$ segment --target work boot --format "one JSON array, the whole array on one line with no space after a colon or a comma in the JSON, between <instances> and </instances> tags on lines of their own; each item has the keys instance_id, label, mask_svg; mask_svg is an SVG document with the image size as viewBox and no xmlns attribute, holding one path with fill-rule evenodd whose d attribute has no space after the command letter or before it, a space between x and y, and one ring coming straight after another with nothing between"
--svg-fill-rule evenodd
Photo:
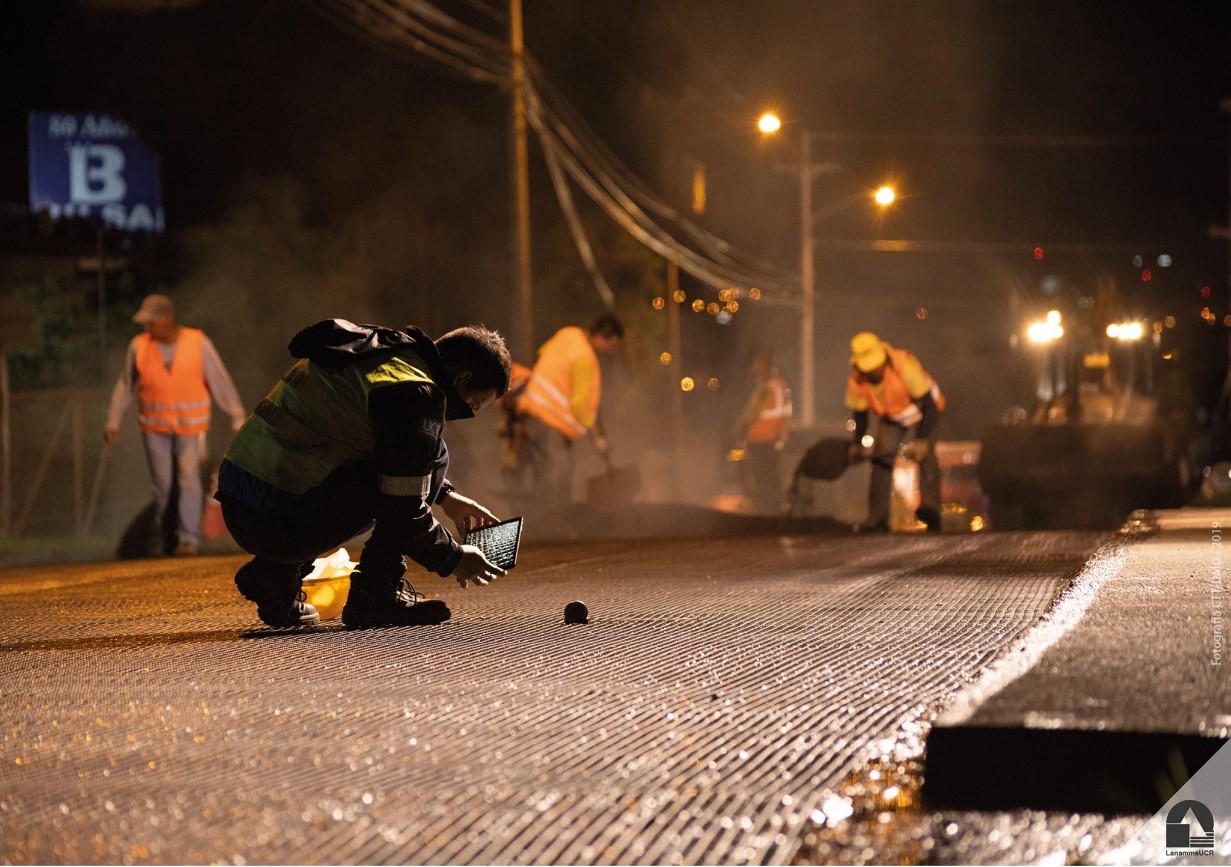
<instances>
[{"instance_id":1,"label":"work boot","mask_svg":"<svg viewBox=\"0 0 1231 867\"><path fill-rule=\"evenodd\" d=\"M449 619L452 613L443 601L426 599L414 589L410 581L401 576L391 583L366 580L358 569L351 575L351 583L346 604L342 612L342 622L350 628L363 628L383 626L437 625Z\"/></svg>"},{"instance_id":2,"label":"work boot","mask_svg":"<svg viewBox=\"0 0 1231 867\"><path fill-rule=\"evenodd\" d=\"M256 558L238 569L235 578L236 587L244 597L256 603L258 616L266 625L273 627L292 627L317 624L320 619L315 607L306 602L306 594L301 588L302 577L311 571L311 563L299 564L282 564Z\"/></svg>"},{"instance_id":3,"label":"work boot","mask_svg":"<svg viewBox=\"0 0 1231 867\"><path fill-rule=\"evenodd\" d=\"M917 520L925 524L928 532L937 533L941 532L941 516L939 512L935 507L929 506L920 506L916 511L915 516Z\"/></svg>"}]
</instances>

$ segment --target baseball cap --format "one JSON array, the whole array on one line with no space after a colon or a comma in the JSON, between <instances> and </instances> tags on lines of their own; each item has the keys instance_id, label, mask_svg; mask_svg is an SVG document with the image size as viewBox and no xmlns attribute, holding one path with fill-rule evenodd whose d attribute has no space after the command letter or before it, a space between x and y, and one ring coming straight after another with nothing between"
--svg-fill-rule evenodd
<instances>
[{"instance_id":1,"label":"baseball cap","mask_svg":"<svg viewBox=\"0 0 1231 867\"><path fill-rule=\"evenodd\" d=\"M143 325L160 315L173 314L175 310L173 301L166 295L156 293L146 296L136 314L132 317L132 321L137 324Z\"/></svg>"},{"instance_id":2,"label":"baseball cap","mask_svg":"<svg viewBox=\"0 0 1231 867\"><path fill-rule=\"evenodd\" d=\"M869 373L886 363L887 355L882 341L873 332L860 332L853 337L851 341L852 354L849 362L858 370L863 373Z\"/></svg>"}]
</instances>

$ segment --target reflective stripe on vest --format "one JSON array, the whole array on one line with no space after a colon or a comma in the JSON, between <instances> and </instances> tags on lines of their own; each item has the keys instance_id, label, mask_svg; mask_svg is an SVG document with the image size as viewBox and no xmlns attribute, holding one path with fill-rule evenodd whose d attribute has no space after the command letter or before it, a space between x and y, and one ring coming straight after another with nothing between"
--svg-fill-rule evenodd
<instances>
[{"instance_id":1,"label":"reflective stripe on vest","mask_svg":"<svg viewBox=\"0 0 1231 867\"><path fill-rule=\"evenodd\" d=\"M770 390L771 399L763 405L757 418L749 428L746 437L749 442L762 443L776 442L786 435L793 410L790 391L782 379L775 376L766 381L765 386Z\"/></svg>"},{"instance_id":2,"label":"reflective stripe on vest","mask_svg":"<svg viewBox=\"0 0 1231 867\"><path fill-rule=\"evenodd\" d=\"M879 387L855 377L856 385L873 412L898 424L907 427L917 424L922 418L922 412L911 395L895 367L914 361L912 354L905 350L894 349L890 351L892 363L885 367L884 377ZM936 381L929 376L930 387L929 391L939 411L944 411L945 401ZM883 402L877 395L878 390L883 396Z\"/></svg>"},{"instance_id":3,"label":"reflective stripe on vest","mask_svg":"<svg viewBox=\"0 0 1231 867\"><path fill-rule=\"evenodd\" d=\"M165 364L157 342L148 333L135 337L134 357L138 383L138 421L141 431L151 433L172 433L183 436L197 435L208 430L211 414L211 400L203 372L202 349L204 333L198 329L180 326L170 367Z\"/></svg>"},{"instance_id":4,"label":"reflective stripe on vest","mask_svg":"<svg viewBox=\"0 0 1231 867\"><path fill-rule=\"evenodd\" d=\"M283 491L301 495L322 483L332 472L348 462L369 458L375 450L375 433L367 410L369 394L378 387L406 382L433 383L426 362L407 350L395 356L357 362L341 368L325 368L301 358L278 382L231 441L226 458L240 468ZM399 477L383 481L390 494L407 495L407 483ZM415 477L415 493L422 491L423 478Z\"/></svg>"},{"instance_id":5,"label":"reflective stripe on vest","mask_svg":"<svg viewBox=\"0 0 1231 867\"><path fill-rule=\"evenodd\" d=\"M540 350L537 362L517 406L520 413L534 416L574 441L585 435L589 427L574 415L572 399L572 367L576 361L589 361L592 365L592 372L583 398L591 416L596 415L601 397L601 376L599 364L586 332L581 328L570 326L559 330Z\"/></svg>"}]
</instances>

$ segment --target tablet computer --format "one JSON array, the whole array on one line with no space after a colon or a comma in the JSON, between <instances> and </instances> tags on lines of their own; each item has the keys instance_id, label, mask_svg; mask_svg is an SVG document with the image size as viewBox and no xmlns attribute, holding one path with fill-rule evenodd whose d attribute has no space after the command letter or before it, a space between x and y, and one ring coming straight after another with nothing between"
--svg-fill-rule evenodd
<instances>
[{"instance_id":1,"label":"tablet computer","mask_svg":"<svg viewBox=\"0 0 1231 867\"><path fill-rule=\"evenodd\" d=\"M479 548L491 563L505 570L513 568L517 563L522 525L522 517L515 517L496 524L472 530L466 533L463 542Z\"/></svg>"}]
</instances>

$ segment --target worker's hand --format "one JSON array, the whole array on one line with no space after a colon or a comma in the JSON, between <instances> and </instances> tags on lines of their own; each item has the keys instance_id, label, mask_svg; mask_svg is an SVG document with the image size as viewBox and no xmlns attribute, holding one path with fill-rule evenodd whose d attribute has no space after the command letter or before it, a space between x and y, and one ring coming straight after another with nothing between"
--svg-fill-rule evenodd
<instances>
[{"instance_id":1,"label":"worker's hand","mask_svg":"<svg viewBox=\"0 0 1231 867\"><path fill-rule=\"evenodd\" d=\"M489 561L480 549L471 545L461 545L462 556L452 575L464 590L469 582L482 586L497 578L506 574L504 570Z\"/></svg>"},{"instance_id":2,"label":"worker's hand","mask_svg":"<svg viewBox=\"0 0 1231 867\"><path fill-rule=\"evenodd\" d=\"M872 456L872 448L865 446L857 442L849 444L847 456L849 463L853 464Z\"/></svg>"},{"instance_id":3,"label":"worker's hand","mask_svg":"<svg viewBox=\"0 0 1231 867\"><path fill-rule=\"evenodd\" d=\"M118 437L119 432L118 428L112 427L106 427L103 432L105 444L110 445L114 444Z\"/></svg>"},{"instance_id":4,"label":"worker's hand","mask_svg":"<svg viewBox=\"0 0 1231 867\"><path fill-rule=\"evenodd\" d=\"M932 441L927 438L918 438L906 444L902 447L902 455L908 459L917 463L921 463L929 458L932 452Z\"/></svg>"},{"instance_id":5,"label":"worker's hand","mask_svg":"<svg viewBox=\"0 0 1231 867\"><path fill-rule=\"evenodd\" d=\"M498 523L499 519L487 509L471 499L452 491L439 502L440 507L454 523L459 533L463 535L473 529Z\"/></svg>"},{"instance_id":6,"label":"worker's hand","mask_svg":"<svg viewBox=\"0 0 1231 867\"><path fill-rule=\"evenodd\" d=\"M603 435L595 432L592 436L593 444L599 455L605 459L610 459L611 448L609 440Z\"/></svg>"}]
</instances>

